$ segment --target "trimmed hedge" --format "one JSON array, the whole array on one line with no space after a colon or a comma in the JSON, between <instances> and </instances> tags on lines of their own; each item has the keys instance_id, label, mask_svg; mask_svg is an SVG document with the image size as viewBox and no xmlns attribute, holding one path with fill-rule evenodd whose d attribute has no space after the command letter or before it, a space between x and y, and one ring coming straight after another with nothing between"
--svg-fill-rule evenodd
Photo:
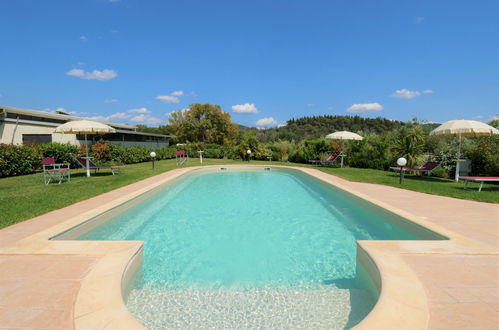
<instances>
[{"instance_id":1,"label":"trimmed hedge","mask_svg":"<svg viewBox=\"0 0 499 330\"><path fill-rule=\"evenodd\" d=\"M39 147L32 145L16 145L0 144L0 177L14 176L34 173L38 169L41 167L41 153Z\"/></svg>"}]
</instances>

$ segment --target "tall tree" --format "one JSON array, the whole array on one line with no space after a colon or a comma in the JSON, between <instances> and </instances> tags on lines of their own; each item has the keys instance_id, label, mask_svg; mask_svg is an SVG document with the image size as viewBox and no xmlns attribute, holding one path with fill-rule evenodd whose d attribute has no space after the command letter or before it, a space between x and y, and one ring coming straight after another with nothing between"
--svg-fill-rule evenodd
<instances>
[{"instance_id":1,"label":"tall tree","mask_svg":"<svg viewBox=\"0 0 499 330\"><path fill-rule=\"evenodd\" d=\"M169 122L173 132L179 142L196 142L220 144L221 145L234 144L238 133L238 126L231 121L230 114L222 111L220 105L204 104L195 103L190 105L189 109L181 110L172 113Z\"/></svg>"}]
</instances>

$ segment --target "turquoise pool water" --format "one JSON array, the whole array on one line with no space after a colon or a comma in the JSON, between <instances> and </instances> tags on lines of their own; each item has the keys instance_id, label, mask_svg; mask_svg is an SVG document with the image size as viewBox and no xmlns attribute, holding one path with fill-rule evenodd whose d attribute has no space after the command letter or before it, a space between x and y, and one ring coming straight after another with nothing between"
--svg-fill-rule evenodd
<instances>
[{"instance_id":1,"label":"turquoise pool water","mask_svg":"<svg viewBox=\"0 0 499 330\"><path fill-rule=\"evenodd\" d=\"M310 304L320 304L313 300L320 296L334 304L348 304L347 316L340 327L351 326L360 320L374 304L375 300L356 280L356 240L427 239L396 225L397 221L407 221L298 171L284 170L259 171L221 171L191 174L78 238L82 240L144 240L144 264L142 274L129 299L129 306L148 327L155 328L159 305L171 313L182 313L182 307L177 310L171 300L177 300L177 306L185 304L196 310L211 302L211 306L237 299L255 307L265 305L262 296L267 296L266 301L285 301L288 310L292 310L293 297L297 298L294 304L307 304L301 308L311 309ZM331 298L323 295L340 293L349 297ZM171 320L156 327L175 327ZM351 317L354 304L363 306L354 311L359 316ZM328 306L318 317L324 319ZM334 310L345 310L344 306L334 306ZM194 295L190 301L184 301L189 295ZM206 315L217 313L213 310Z\"/></svg>"}]
</instances>

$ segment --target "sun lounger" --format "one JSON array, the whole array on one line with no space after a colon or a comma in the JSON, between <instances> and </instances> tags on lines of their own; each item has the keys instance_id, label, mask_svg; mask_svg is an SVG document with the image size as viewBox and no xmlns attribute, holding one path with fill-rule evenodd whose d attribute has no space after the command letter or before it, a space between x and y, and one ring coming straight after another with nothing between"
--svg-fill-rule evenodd
<instances>
[{"instance_id":1,"label":"sun lounger","mask_svg":"<svg viewBox=\"0 0 499 330\"><path fill-rule=\"evenodd\" d=\"M99 169L107 169L111 170L112 175L115 175L115 173L121 174L121 170L125 167L122 165L117 165L103 166L97 165L94 163L89 159L88 158L89 168L90 169L94 169L96 173ZM76 162L81 166L86 169L86 159L80 158L75 158Z\"/></svg>"},{"instance_id":2,"label":"sun lounger","mask_svg":"<svg viewBox=\"0 0 499 330\"><path fill-rule=\"evenodd\" d=\"M336 153L331 155L325 160L308 160L308 162L313 164L317 166L321 165L322 164L333 163L340 155L340 153Z\"/></svg>"},{"instance_id":3,"label":"sun lounger","mask_svg":"<svg viewBox=\"0 0 499 330\"><path fill-rule=\"evenodd\" d=\"M472 190L467 187L468 182L472 181L475 182L480 182L480 185L478 189L478 192L480 192L483 186L484 182L499 182L499 177L488 177L468 176L460 176L459 179L465 181L464 185L464 189L467 190Z\"/></svg>"},{"instance_id":4,"label":"sun lounger","mask_svg":"<svg viewBox=\"0 0 499 330\"><path fill-rule=\"evenodd\" d=\"M55 157L44 157L42 159L42 163L44 182L46 186L52 181L58 181L58 185L64 180L70 181L70 163L55 163Z\"/></svg>"},{"instance_id":5,"label":"sun lounger","mask_svg":"<svg viewBox=\"0 0 499 330\"><path fill-rule=\"evenodd\" d=\"M410 172L412 171L425 173L428 175L430 175L432 171L439 167L441 163L429 161L420 167L414 168L410 168L402 167L404 168L396 167L390 167L390 169L399 172L401 171L406 172Z\"/></svg>"}]
</instances>

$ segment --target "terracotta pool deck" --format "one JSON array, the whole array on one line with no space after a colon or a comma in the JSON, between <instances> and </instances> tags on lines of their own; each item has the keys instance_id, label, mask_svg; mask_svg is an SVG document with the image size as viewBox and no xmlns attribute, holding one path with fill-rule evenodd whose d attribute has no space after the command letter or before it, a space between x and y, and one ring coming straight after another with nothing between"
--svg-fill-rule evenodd
<instances>
[{"instance_id":1,"label":"terracotta pool deck","mask_svg":"<svg viewBox=\"0 0 499 330\"><path fill-rule=\"evenodd\" d=\"M373 260L381 275L381 295L377 306L357 328L428 329L497 329L499 325L499 204L484 203L431 195L380 185L350 182L313 169L300 168L305 172L360 196L451 238L444 241L360 241L359 245ZM128 263L131 259L140 261L141 242L48 241L48 238L179 175L194 168L182 168L165 173L40 216L0 230L0 329L22 328L53 329L137 329L142 327L129 313L121 299L127 269L137 267L137 263Z\"/></svg>"}]
</instances>

